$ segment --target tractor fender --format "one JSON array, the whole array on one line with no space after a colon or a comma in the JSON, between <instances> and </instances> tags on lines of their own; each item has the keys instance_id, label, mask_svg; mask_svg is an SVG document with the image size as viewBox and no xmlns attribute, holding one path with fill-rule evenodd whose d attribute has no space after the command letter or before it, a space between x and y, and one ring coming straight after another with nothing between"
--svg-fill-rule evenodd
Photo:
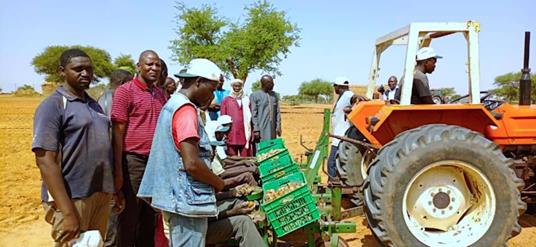
<instances>
[{"instance_id":1,"label":"tractor fender","mask_svg":"<svg viewBox=\"0 0 536 247\"><path fill-rule=\"evenodd\" d=\"M357 127L372 144L382 146L392 140L399 134L407 130L430 124L443 124L460 126L480 133L484 136L489 126L498 126L498 122L484 106L480 104L450 104L428 105L387 105L382 101L371 101L367 102L361 102L353 108L352 112L348 116L349 120Z\"/></svg>"}]
</instances>

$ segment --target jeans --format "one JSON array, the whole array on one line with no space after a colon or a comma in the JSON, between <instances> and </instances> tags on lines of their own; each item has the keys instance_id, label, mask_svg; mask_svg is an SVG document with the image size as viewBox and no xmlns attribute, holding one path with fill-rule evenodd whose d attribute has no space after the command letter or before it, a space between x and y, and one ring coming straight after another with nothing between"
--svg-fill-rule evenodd
<instances>
[{"instance_id":1,"label":"jeans","mask_svg":"<svg viewBox=\"0 0 536 247\"><path fill-rule=\"evenodd\" d=\"M332 180L331 179L336 177L337 175L336 159L336 155L338 151L338 147L336 146L331 145L331 148L329 156L327 165L328 167L328 173L329 177L328 180Z\"/></svg>"},{"instance_id":2,"label":"jeans","mask_svg":"<svg viewBox=\"0 0 536 247\"><path fill-rule=\"evenodd\" d=\"M206 242L207 235L208 222L207 218L198 218L182 216L181 215L167 212L163 212L164 219L170 227L170 247L204 247Z\"/></svg>"}]
</instances>

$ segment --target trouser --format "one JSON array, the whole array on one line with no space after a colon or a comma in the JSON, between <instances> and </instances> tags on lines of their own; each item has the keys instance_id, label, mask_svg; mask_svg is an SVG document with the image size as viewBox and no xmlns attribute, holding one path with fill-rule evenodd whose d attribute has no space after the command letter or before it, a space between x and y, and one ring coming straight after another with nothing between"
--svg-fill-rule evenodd
<instances>
[{"instance_id":1,"label":"trouser","mask_svg":"<svg viewBox=\"0 0 536 247\"><path fill-rule=\"evenodd\" d=\"M142 246L154 247L154 238L156 213L149 204L145 201L136 197L145 169L147 161L147 156L143 156L134 154L125 154L123 160L123 179L124 181L122 189L125 199L125 208L119 216L119 246L125 247Z\"/></svg>"},{"instance_id":2,"label":"trouser","mask_svg":"<svg viewBox=\"0 0 536 247\"><path fill-rule=\"evenodd\" d=\"M207 218L198 218L188 217L173 213L163 212L165 223L169 225L170 235L169 233L170 243L170 247L204 247L206 242L207 234L208 223Z\"/></svg>"},{"instance_id":3,"label":"trouser","mask_svg":"<svg viewBox=\"0 0 536 247\"><path fill-rule=\"evenodd\" d=\"M97 192L86 198L72 200L79 217L80 232L83 232L91 230L98 230L102 238L106 235L108 218L110 210L110 202L112 197L111 193ZM56 206L54 202L44 202L43 207L45 211L45 220L52 225L51 235L55 243L55 246L66 246L69 244L61 238L65 237L61 233L61 228L64 218L63 214Z\"/></svg>"},{"instance_id":4,"label":"trouser","mask_svg":"<svg viewBox=\"0 0 536 247\"><path fill-rule=\"evenodd\" d=\"M224 242L229 240L234 239L238 241L240 246L249 247L249 246L254 247L266 246L266 244L263 240L250 217L246 215L237 215L215 221L209 222L206 235L206 244L215 244Z\"/></svg>"},{"instance_id":5,"label":"trouser","mask_svg":"<svg viewBox=\"0 0 536 247\"><path fill-rule=\"evenodd\" d=\"M105 237L105 244L104 242L105 247L113 247L117 246L119 221L118 223L119 214L116 213L112 210L111 209L108 221L107 229L107 233ZM113 208L115 201L111 199L111 203L110 208Z\"/></svg>"},{"instance_id":6,"label":"trouser","mask_svg":"<svg viewBox=\"0 0 536 247\"><path fill-rule=\"evenodd\" d=\"M329 156L327 165L328 167L328 180L330 180L336 177L337 175L336 159L336 155L338 151L338 147L333 145L331 145L331 148Z\"/></svg>"},{"instance_id":7,"label":"trouser","mask_svg":"<svg viewBox=\"0 0 536 247\"><path fill-rule=\"evenodd\" d=\"M248 184L252 186L258 186L258 184L255 178L251 172L244 172L231 177L223 178L224 182L224 190L230 189L242 184Z\"/></svg>"},{"instance_id":8,"label":"trouser","mask_svg":"<svg viewBox=\"0 0 536 247\"><path fill-rule=\"evenodd\" d=\"M244 165L235 166L228 168L226 168L224 172L221 174L220 175L221 178L227 178L239 175L243 173L250 173L256 175L258 170L257 167L250 166L243 164Z\"/></svg>"},{"instance_id":9,"label":"trouser","mask_svg":"<svg viewBox=\"0 0 536 247\"><path fill-rule=\"evenodd\" d=\"M234 239L238 241L240 246L250 247L265 246L266 245L256 228L256 226L248 215L238 215L226 218L215 220L217 219L210 219L208 223L208 227L206 235L206 244L213 244L224 243L230 239ZM245 201L238 199L226 200L218 201L218 211L221 212L229 210L245 202Z\"/></svg>"},{"instance_id":10,"label":"trouser","mask_svg":"<svg viewBox=\"0 0 536 247\"><path fill-rule=\"evenodd\" d=\"M227 145L227 154L230 156L238 156L243 157L252 156L252 150L250 150L251 146L250 144L250 148L245 148L245 145Z\"/></svg>"}]
</instances>

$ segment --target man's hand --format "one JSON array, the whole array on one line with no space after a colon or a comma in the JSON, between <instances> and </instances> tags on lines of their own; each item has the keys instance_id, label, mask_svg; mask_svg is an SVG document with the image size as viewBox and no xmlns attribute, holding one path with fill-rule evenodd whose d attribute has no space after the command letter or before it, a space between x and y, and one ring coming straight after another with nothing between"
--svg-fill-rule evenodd
<instances>
[{"instance_id":1,"label":"man's hand","mask_svg":"<svg viewBox=\"0 0 536 247\"><path fill-rule=\"evenodd\" d=\"M233 208L229 210L228 216L232 216L249 214L250 213L254 210L255 206L256 205L251 206L251 202L243 202L241 203L237 203Z\"/></svg>"},{"instance_id":2,"label":"man's hand","mask_svg":"<svg viewBox=\"0 0 536 247\"><path fill-rule=\"evenodd\" d=\"M348 114L352 111L352 107L351 106L347 106L343 108L343 112L346 114Z\"/></svg>"},{"instance_id":3,"label":"man's hand","mask_svg":"<svg viewBox=\"0 0 536 247\"><path fill-rule=\"evenodd\" d=\"M77 215L73 211L73 213L64 214L63 217L63 221L61 224L60 229L58 233L59 235L57 239L61 242L67 242L78 238L80 234L80 225L79 220Z\"/></svg>"},{"instance_id":4,"label":"man's hand","mask_svg":"<svg viewBox=\"0 0 536 247\"><path fill-rule=\"evenodd\" d=\"M256 142L260 141L261 137L260 135L260 131L254 131L254 141Z\"/></svg>"},{"instance_id":5,"label":"man's hand","mask_svg":"<svg viewBox=\"0 0 536 247\"><path fill-rule=\"evenodd\" d=\"M355 104L356 104L362 101L370 101L370 99L364 96L358 95L354 95L350 101L351 101L352 105Z\"/></svg>"},{"instance_id":6,"label":"man's hand","mask_svg":"<svg viewBox=\"0 0 536 247\"><path fill-rule=\"evenodd\" d=\"M276 132L277 136L281 137L282 133L282 129L280 127L276 129Z\"/></svg>"},{"instance_id":7,"label":"man's hand","mask_svg":"<svg viewBox=\"0 0 536 247\"><path fill-rule=\"evenodd\" d=\"M114 205L112 209L114 213L119 214L124 210L126 203L125 205L125 200L124 195L122 191L119 191L113 195L114 201Z\"/></svg>"}]
</instances>

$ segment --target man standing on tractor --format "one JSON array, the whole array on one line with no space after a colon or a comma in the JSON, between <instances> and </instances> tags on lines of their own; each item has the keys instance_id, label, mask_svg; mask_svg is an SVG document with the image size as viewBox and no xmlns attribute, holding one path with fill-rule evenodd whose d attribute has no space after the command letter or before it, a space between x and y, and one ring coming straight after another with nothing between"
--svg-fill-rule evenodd
<instances>
[{"instance_id":1,"label":"man standing on tractor","mask_svg":"<svg viewBox=\"0 0 536 247\"><path fill-rule=\"evenodd\" d=\"M350 124L347 119L344 109L352 105L352 98L354 97L354 93L349 90L349 83L347 77L337 77L333 84L335 92L339 96L336 102L332 111L332 132L334 135L343 136L350 126ZM340 142L340 139L333 138L331 145L330 155L328 159L328 169L329 181L332 181L333 178L337 176L336 159L336 155L338 150L338 146Z\"/></svg>"},{"instance_id":2,"label":"man standing on tractor","mask_svg":"<svg viewBox=\"0 0 536 247\"><path fill-rule=\"evenodd\" d=\"M426 75L427 73L431 73L435 70L437 59L442 58L436 54L433 48L429 47L423 47L417 51L416 60L417 64L415 69L413 83L411 100L411 104L434 104L434 103L430 89L428 79Z\"/></svg>"}]
</instances>

